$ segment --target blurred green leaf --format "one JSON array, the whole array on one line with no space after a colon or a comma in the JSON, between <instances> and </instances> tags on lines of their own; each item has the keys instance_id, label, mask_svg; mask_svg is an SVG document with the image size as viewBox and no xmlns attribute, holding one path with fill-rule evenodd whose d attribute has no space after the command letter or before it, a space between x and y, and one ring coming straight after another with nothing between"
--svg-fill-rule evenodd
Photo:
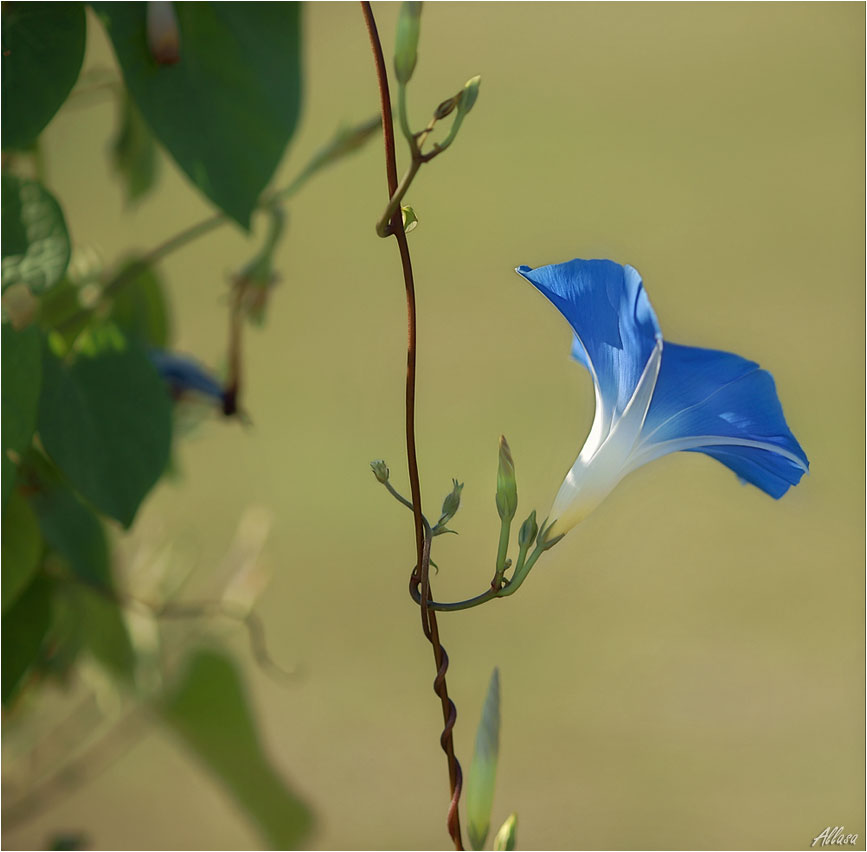
<instances>
[{"instance_id":1,"label":"blurred green leaf","mask_svg":"<svg viewBox=\"0 0 867 852\"><path fill-rule=\"evenodd\" d=\"M33 293L39 295L53 286L62 279L70 259L70 242L62 210L56 199L37 181L4 174L2 178L2 263L2 290L19 283L26 284Z\"/></svg>"},{"instance_id":2,"label":"blurred green leaf","mask_svg":"<svg viewBox=\"0 0 867 852\"><path fill-rule=\"evenodd\" d=\"M31 583L10 609L2 615L2 673L0 677L0 689L3 705L8 704L16 695L25 677L40 659L43 642L50 626L51 614L51 581L40 573Z\"/></svg>"},{"instance_id":3,"label":"blurred green leaf","mask_svg":"<svg viewBox=\"0 0 867 852\"><path fill-rule=\"evenodd\" d=\"M77 80L84 56L86 37L86 22L83 4L52 2L3 3L2 14L2 143L2 148L23 149L29 147L61 106Z\"/></svg>"},{"instance_id":4,"label":"blurred green leaf","mask_svg":"<svg viewBox=\"0 0 867 852\"><path fill-rule=\"evenodd\" d=\"M2 613L6 612L32 580L38 568L42 549L42 544L38 525L32 510L26 500L18 493L13 493L2 522Z\"/></svg>"},{"instance_id":5,"label":"blurred green leaf","mask_svg":"<svg viewBox=\"0 0 867 852\"><path fill-rule=\"evenodd\" d=\"M61 480L58 473L48 460L35 452L28 455L27 462L30 489L32 493L30 499L46 544L66 561L73 574L87 585L108 589L112 588L108 547L102 524L92 510L85 506Z\"/></svg>"},{"instance_id":6,"label":"blurred green leaf","mask_svg":"<svg viewBox=\"0 0 867 852\"><path fill-rule=\"evenodd\" d=\"M100 592L83 587L75 587L69 590L73 593L74 605L83 631L82 640L84 646L109 672L122 679L131 681L135 672L136 656L121 608L117 601Z\"/></svg>"},{"instance_id":7,"label":"blurred green leaf","mask_svg":"<svg viewBox=\"0 0 867 852\"><path fill-rule=\"evenodd\" d=\"M39 415L39 434L46 451L78 491L104 513L129 527L141 502L165 469L169 456L171 437L171 405L165 386L147 356L140 349L130 346L123 351L105 351L92 358L81 357L69 366L46 352Z\"/></svg>"},{"instance_id":8,"label":"blurred green leaf","mask_svg":"<svg viewBox=\"0 0 867 852\"><path fill-rule=\"evenodd\" d=\"M162 279L153 266L146 266L133 278L125 281L124 287L118 290L112 301L110 318L128 338L146 345L162 348L168 344L170 333L169 311L167 306ZM140 259L132 258L127 261L117 276L126 276L126 270L140 266Z\"/></svg>"},{"instance_id":9,"label":"blurred green leaf","mask_svg":"<svg viewBox=\"0 0 867 852\"><path fill-rule=\"evenodd\" d=\"M132 100L124 89L120 106L120 126L111 146L111 158L115 170L123 182L128 203L133 203L145 195L153 186L156 180L158 164L156 143L149 128Z\"/></svg>"},{"instance_id":10,"label":"blurred green leaf","mask_svg":"<svg viewBox=\"0 0 867 852\"><path fill-rule=\"evenodd\" d=\"M493 844L493 848L494 852L513 852L516 848L517 814L513 813L507 819L500 828L495 837Z\"/></svg>"},{"instance_id":11,"label":"blurred green leaf","mask_svg":"<svg viewBox=\"0 0 867 852\"><path fill-rule=\"evenodd\" d=\"M82 301L82 287L72 283L67 276L65 277L39 299L39 324L47 331L55 332L63 341L65 350L69 349L78 337L89 325L93 317Z\"/></svg>"},{"instance_id":12,"label":"blurred green leaf","mask_svg":"<svg viewBox=\"0 0 867 852\"><path fill-rule=\"evenodd\" d=\"M479 850L483 848L490 826L490 818L493 802L499 751L500 711L500 689L498 668L495 668L492 673L479 725L477 729L474 754L467 780L466 791L466 807L469 838L474 849Z\"/></svg>"},{"instance_id":13,"label":"blurred green leaf","mask_svg":"<svg viewBox=\"0 0 867 852\"><path fill-rule=\"evenodd\" d=\"M2 503L4 511L16 477L17 466L8 456L9 449L20 456L30 444L36 426L42 374L41 336L34 326L18 332L5 322L2 327L2 354L0 402L0 425L2 429Z\"/></svg>"},{"instance_id":14,"label":"blurred green leaf","mask_svg":"<svg viewBox=\"0 0 867 852\"><path fill-rule=\"evenodd\" d=\"M146 3L95 3L95 8L109 32L129 90L150 128L193 182L210 200L246 229L260 193L270 180L294 132L301 106L300 3L175 3L180 31L180 60L174 65L159 65L149 53L146 32Z\"/></svg>"},{"instance_id":15,"label":"blurred green leaf","mask_svg":"<svg viewBox=\"0 0 867 852\"><path fill-rule=\"evenodd\" d=\"M75 644L86 648L115 675L130 678L134 672L135 654L116 596L108 546L103 526L98 517L71 492L48 460L34 452L27 458L32 490L31 501L46 543L67 565L77 582L58 585L57 596L64 611L54 618L73 626Z\"/></svg>"},{"instance_id":16,"label":"blurred green leaf","mask_svg":"<svg viewBox=\"0 0 867 852\"><path fill-rule=\"evenodd\" d=\"M315 152L311 159L289 186L282 189L270 197L275 198L286 198L293 194L308 180L321 169L331 165L346 156L361 149L372 136L382 129L381 117L377 114L366 121L355 126L339 128L331 140Z\"/></svg>"},{"instance_id":17,"label":"blurred green leaf","mask_svg":"<svg viewBox=\"0 0 867 852\"><path fill-rule=\"evenodd\" d=\"M296 849L307 835L313 821L309 810L288 788L269 761L258 735L253 714L236 667L228 657L216 651L200 651L192 659L182 679L163 707L164 718L212 773L216 776L255 823L273 849Z\"/></svg>"}]
</instances>

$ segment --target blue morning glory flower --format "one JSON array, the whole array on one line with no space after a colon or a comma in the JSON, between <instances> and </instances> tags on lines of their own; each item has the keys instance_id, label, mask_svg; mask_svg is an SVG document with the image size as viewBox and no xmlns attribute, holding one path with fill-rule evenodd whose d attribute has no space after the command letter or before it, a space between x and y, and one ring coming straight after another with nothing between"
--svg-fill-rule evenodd
<instances>
[{"instance_id":1,"label":"blue morning glory flower","mask_svg":"<svg viewBox=\"0 0 867 852\"><path fill-rule=\"evenodd\" d=\"M223 387L205 368L191 357L162 349L153 348L148 351L148 356L162 378L166 382L173 397L177 399L194 392L222 403L224 392Z\"/></svg>"},{"instance_id":2,"label":"blue morning glory flower","mask_svg":"<svg viewBox=\"0 0 867 852\"><path fill-rule=\"evenodd\" d=\"M808 469L808 459L786 423L771 375L755 363L731 353L665 342L637 270L608 260L577 260L533 269L524 265L515 270L549 299L568 321L575 335L571 355L589 370L595 385L596 409L590 435L557 494L550 516L556 520L551 534L565 533L589 514L628 473L658 457L681 450L705 453L733 470L740 478L779 499Z\"/></svg>"}]
</instances>

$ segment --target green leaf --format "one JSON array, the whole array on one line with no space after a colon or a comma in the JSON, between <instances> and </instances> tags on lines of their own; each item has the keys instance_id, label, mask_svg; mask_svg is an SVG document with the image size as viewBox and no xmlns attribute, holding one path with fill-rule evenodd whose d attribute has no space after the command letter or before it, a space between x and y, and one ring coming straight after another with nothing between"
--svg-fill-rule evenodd
<instances>
[{"instance_id":1,"label":"green leaf","mask_svg":"<svg viewBox=\"0 0 867 852\"><path fill-rule=\"evenodd\" d=\"M26 676L40 660L43 642L49 629L51 618L51 581L43 575L38 575L10 609L2 615L2 674L0 678L0 691L3 705L8 704L18 692Z\"/></svg>"},{"instance_id":2,"label":"green leaf","mask_svg":"<svg viewBox=\"0 0 867 852\"><path fill-rule=\"evenodd\" d=\"M189 178L210 200L246 229L260 193L270 180L294 132L300 111L301 97L300 36L300 3L175 3L180 32L180 56L177 64L159 65L149 53L146 32L147 3L97 3L95 7L110 34L128 89L151 129Z\"/></svg>"},{"instance_id":3,"label":"green leaf","mask_svg":"<svg viewBox=\"0 0 867 852\"><path fill-rule=\"evenodd\" d=\"M27 501L19 493L13 493L2 523L2 613L6 612L32 580L38 568L42 549L42 544L38 525L35 517Z\"/></svg>"},{"instance_id":4,"label":"green leaf","mask_svg":"<svg viewBox=\"0 0 867 852\"><path fill-rule=\"evenodd\" d=\"M405 233L409 233L417 227L419 220L417 215L412 207L408 206L402 206L401 209L403 225Z\"/></svg>"},{"instance_id":5,"label":"green leaf","mask_svg":"<svg viewBox=\"0 0 867 852\"><path fill-rule=\"evenodd\" d=\"M28 458L32 489L31 501L46 543L68 566L75 580L58 588L58 599L64 610L61 614L63 622L75 625L74 638L76 643L85 647L115 675L131 679L135 665L135 653L117 600L106 538L102 524L96 515L67 488L50 462L34 452Z\"/></svg>"},{"instance_id":6,"label":"green leaf","mask_svg":"<svg viewBox=\"0 0 867 852\"><path fill-rule=\"evenodd\" d=\"M129 527L141 502L166 468L171 443L171 404L163 382L145 354L139 349L130 346L123 351L105 351L92 358L80 357L70 367L46 352L39 415L39 433L45 450L79 492L104 513Z\"/></svg>"},{"instance_id":7,"label":"green leaf","mask_svg":"<svg viewBox=\"0 0 867 852\"><path fill-rule=\"evenodd\" d=\"M473 848L478 850L482 849L489 831L499 752L500 708L499 670L495 668L492 673L489 686L476 736L474 754L467 780L466 791L466 808L468 824L468 834Z\"/></svg>"},{"instance_id":8,"label":"green leaf","mask_svg":"<svg viewBox=\"0 0 867 852\"><path fill-rule=\"evenodd\" d=\"M40 388L42 380L42 343L38 329L30 327L22 331L17 331L5 323L2 328L2 365L0 371L2 378L0 396L0 424L2 431L2 504L4 511L15 481L18 466L9 457L10 450L20 456L29 446L36 426Z\"/></svg>"},{"instance_id":9,"label":"green leaf","mask_svg":"<svg viewBox=\"0 0 867 852\"><path fill-rule=\"evenodd\" d=\"M108 547L102 525L96 515L86 506L61 482L55 469L43 458L32 452L27 461L29 466L38 465L38 470L30 470L32 494L30 499L46 544L66 561L73 574L87 585L107 589L112 587Z\"/></svg>"},{"instance_id":10,"label":"green leaf","mask_svg":"<svg viewBox=\"0 0 867 852\"><path fill-rule=\"evenodd\" d=\"M513 813L507 819L500 828L495 837L493 844L493 850L496 852L513 852L516 848L517 814Z\"/></svg>"},{"instance_id":11,"label":"green leaf","mask_svg":"<svg viewBox=\"0 0 867 852\"><path fill-rule=\"evenodd\" d=\"M132 680L135 672L136 656L119 604L104 594L82 587L72 589L83 632L83 643L98 662L114 675L128 681Z\"/></svg>"},{"instance_id":12,"label":"green leaf","mask_svg":"<svg viewBox=\"0 0 867 852\"><path fill-rule=\"evenodd\" d=\"M312 823L310 811L289 789L270 763L257 733L254 717L236 667L228 657L216 651L200 651L193 657L183 678L162 709L166 721L205 765L220 781L257 826L272 849L296 849L307 835Z\"/></svg>"},{"instance_id":13,"label":"green leaf","mask_svg":"<svg viewBox=\"0 0 867 852\"><path fill-rule=\"evenodd\" d=\"M70 256L70 241L62 210L56 199L37 181L4 174L2 178L2 287L4 291L10 286L24 283L36 296L49 289L62 279L68 265Z\"/></svg>"},{"instance_id":14,"label":"green leaf","mask_svg":"<svg viewBox=\"0 0 867 852\"><path fill-rule=\"evenodd\" d=\"M144 196L155 184L158 169L157 148L152 133L134 103L124 89L121 105L120 127L111 147L111 157L114 168L124 184L127 202L131 204Z\"/></svg>"},{"instance_id":15,"label":"green leaf","mask_svg":"<svg viewBox=\"0 0 867 852\"><path fill-rule=\"evenodd\" d=\"M2 13L2 124L2 148L23 149L29 147L61 106L78 78L85 52L86 24L83 4L52 2L4 3Z\"/></svg>"},{"instance_id":16,"label":"green leaf","mask_svg":"<svg viewBox=\"0 0 867 852\"><path fill-rule=\"evenodd\" d=\"M133 278L128 280L113 298L110 318L128 338L145 345L163 348L168 344L170 333L169 313L165 297L162 280L153 266L145 266ZM119 275L126 277L127 270L140 267L141 261L135 257L126 262Z\"/></svg>"}]
</instances>

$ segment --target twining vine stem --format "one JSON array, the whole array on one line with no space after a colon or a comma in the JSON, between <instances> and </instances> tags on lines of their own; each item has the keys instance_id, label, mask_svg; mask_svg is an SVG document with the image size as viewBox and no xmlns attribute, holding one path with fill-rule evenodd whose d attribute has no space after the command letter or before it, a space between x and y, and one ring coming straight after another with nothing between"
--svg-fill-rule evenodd
<instances>
[{"instance_id":1,"label":"twining vine stem","mask_svg":"<svg viewBox=\"0 0 867 852\"><path fill-rule=\"evenodd\" d=\"M434 688L441 701L444 725L440 743L447 757L451 795L447 819L449 833L457 850L463 850L458 809L462 785L462 771L455 755L452 732L456 717L456 709L449 697L446 681L448 657L440 642L435 612L428 607L430 592L429 572L431 536L426 533L422 509L415 435L415 408L417 329L415 290L409 247L403 226L399 200L394 128L386 67L380 39L370 3L362 0L361 4L374 56L380 94L390 217L387 232L378 231L383 236L394 235L399 248L405 286L408 326L406 387L405 398L405 425L407 456L416 545L416 564L410 584L421 591L419 600L423 631L432 646L437 670Z\"/></svg>"}]
</instances>

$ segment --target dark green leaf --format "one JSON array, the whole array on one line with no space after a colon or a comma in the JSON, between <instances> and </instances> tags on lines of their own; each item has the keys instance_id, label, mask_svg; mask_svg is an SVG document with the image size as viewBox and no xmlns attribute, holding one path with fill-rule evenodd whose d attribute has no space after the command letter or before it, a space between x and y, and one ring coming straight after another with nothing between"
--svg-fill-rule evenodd
<instances>
[{"instance_id":1,"label":"dark green leaf","mask_svg":"<svg viewBox=\"0 0 867 852\"><path fill-rule=\"evenodd\" d=\"M36 519L28 503L20 494L14 493L11 498L2 523L2 612L6 612L32 580L38 568L42 547L41 539Z\"/></svg>"},{"instance_id":2,"label":"dark green leaf","mask_svg":"<svg viewBox=\"0 0 867 852\"><path fill-rule=\"evenodd\" d=\"M73 574L85 584L99 588L112 589L108 547L102 525L96 515L77 498L60 480L56 472L46 460L42 459L37 472L30 472L32 489L31 502L46 544L65 560ZM37 458L35 453L28 456L28 465L32 465Z\"/></svg>"},{"instance_id":3,"label":"dark green leaf","mask_svg":"<svg viewBox=\"0 0 867 852\"><path fill-rule=\"evenodd\" d=\"M70 256L70 242L62 210L56 199L37 181L4 174L2 178L2 289L22 282L35 294L40 294L60 281L66 270Z\"/></svg>"},{"instance_id":4,"label":"dark green leaf","mask_svg":"<svg viewBox=\"0 0 867 852\"><path fill-rule=\"evenodd\" d=\"M114 675L127 680L133 680L136 662L135 653L119 604L108 595L82 587L74 588L76 609L79 615L83 633L82 639L84 645L96 659Z\"/></svg>"},{"instance_id":5,"label":"dark green leaf","mask_svg":"<svg viewBox=\"0 0 867 852\"><path fill-rule=\"evenodd\" d=\"M39 323L47 331L53 331L62 339L65 348L69 349L77 338L89 325L93 316L86 308L81 298L83 288L71 282L67 276L39 299Z\"/></svg>"},{"instance_id":6,"label":"dark green leaf","mask_svg":"<svg viewBox=\"0 0 867 852\"><path fill-rule=\"evenodd\" d=\"M150 128L199 190L246 229L260 193L270 180L295 129L301 102L300 38L300 3L175 3L180 32L179 62L169 65L159 64L149 52L146 30L147 3L100 3L95 6L111 37L128 88Z\"/></svg>"},{"instance_id":7,"label":"dark green leaf","mask_svg":"<svg viewBox=\"0 0 867 852\"><path fill-rule=\"evenodd\" d=\"M255 823L273 849L296 849L307 835L312 822L309 810L289 789L270 763L257 734L254 718L236 667L225 655L214 651L200 651L193 657L183 678L163 708L164 718L212 773L218 778Z\"/></svg>"},{"instance_id":8,"label":"dark green leaf","mask_svg":"<svg viewBox=\"0 0 867 852\"><path fill-rule=\"evenodd\" d=\"M43 575L38 575L3 617L2 622L2 676L0 682L3 704L7 704L14 698L28 673L40 660L43 642L50 626L51 612L51 582Z\"/></svg>"},{"instance_id":9,"label":"dark green leaf","mask_svg":"<svg viewBox=\"0 0 867 852\"><path fill-rule=\"evenodd\" d=\"M128 203L135 202L147 193L155 183L158 165L156 144L152 134L136 106L124 91L122 95L120 126L111 148L111 156L114 167L123 182Z\"/></svg>"},{"instance_id":10,"label":"dark green leaf","mask_svg":"<svg viewBox=\"0 0 867 852\"><path fill-rule=\"evenodd\" d=\"M0 419L2 423L2 504L4 511L15 480L17 465L7 456L10 450L20 455L29 447L36 426L42 374L41 336L36 328L31 327L23 331L17 331L5 323L2 328L2 391L0 395Z\"/></svg>"},{"instance_id":11,"label":"dark green leaf","mask_svg":"<svg viewBox=\"0 0 867 852\"><path fill-rule=\"evenodd\" d=\"M146 266L133 278L126 282L113 299L110 317L128 338L146 345L162 348L167 345L169 338L169 316L162 282L154 267ZM119 274L126 275L125 271L140 265L138 260L130 259Z\"/></svg>"},{"instance_id":12,"label":"dark green leaf","mask_svg":"<svg viewBox=\"0 0 867 852\"><path fill-rule=\"evenodd\" d=\"M130 346L123 351L105 351L92 358L80 357L71 367L46 353L43 386L39 414L39 433L46 451L78 491L104 513L129 527L141 502L165 469L169 456L171 436L171 406L165 387L146 355L138 349Z\"/></svg>"},{"instance_id":13,"label":"dark green leaf","mask_svg":"<svg viewBox=\"0 0 867 852\"><path fill-rule=\"evenodd\" d=\"M2 16L2 148L28 148L63 103L76 81L83 61L86 37L86 23L83 5L78 3L43 2L3 3Z\"/></svg>"},{"instance_id":14,"label":"dark green leaf","mask_svg":"<svg viewBox=\"0 0 867 852\"><path fill-rule=\"evenodd\" d=\"M499 750L500 706L499 673L495 667L492 674L479 725L477 730L474 754L467 780L466 791L466 807L469 838L474 849L479 850L483 848L490 826L490 818L493 801Z\"/></svg>"},{"instance_id":15,"label":"dark green leaf","mask_svg":"<svg viewBox=\"0 0 867 852\"><path fill-rule=\"evenodd\" d=\"M64 636L57 637L59 642L72 641L76 648L84 646L115 675L132 677L136 657L117 601L106 538L101 521L64 484L50 462L32 452L28 460L32 491L31 499L46 543L68 566L74 581L59 586L55 620L65 624Z\"/></svg>"}]
</instances>

